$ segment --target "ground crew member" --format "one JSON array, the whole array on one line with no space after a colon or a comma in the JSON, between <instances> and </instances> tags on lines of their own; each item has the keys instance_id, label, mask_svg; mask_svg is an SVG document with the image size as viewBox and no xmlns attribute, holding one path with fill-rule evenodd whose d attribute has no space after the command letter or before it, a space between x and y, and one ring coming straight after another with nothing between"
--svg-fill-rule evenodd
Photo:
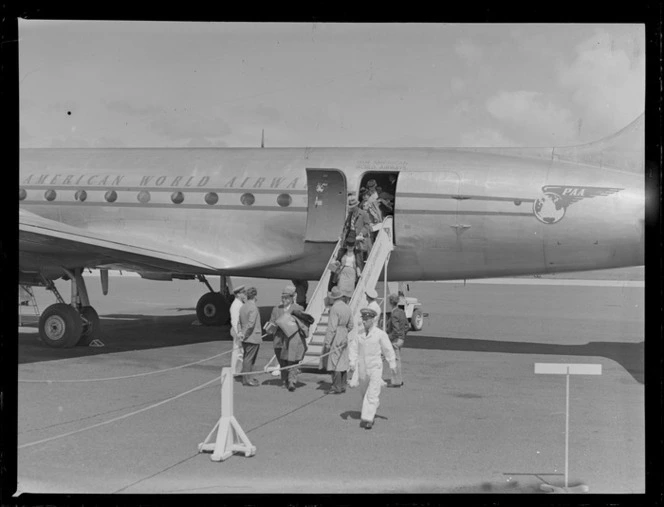
<instances>
[{"instance_id":1,"label":"ground crew member","mask_svg":"<svg viewBox=\"0 0 664 507\"><path fill-rule=\"evenodd\" d=\"M307 349L306 341L309 334L310 326L314 323L315 319L310 315L295 308L291 313L298 327L298 332L286 338L282 352L283 362L285 366L293 366L287 370L288 374L287 379L288 390L292 393L296 388L299 367L293 367L303 359Z\"/></svg>"},{"instance_id":2,"label":"ground crew member","mask_svg":"<svg viewBox=\"0 0 664 507\"><path fill-rule=\"evenodd\" d=\"M281 329L276 324L277 320L286 313L290 313L294 310L305 311L302 307L294 302L294 298L296 293L296 288L292 285L288 285L282 290L281 299L281 303L273 308L268 326L266 326L266 331L273 336L273 341L274 353L281 369L287 365L282 358L282 353L285 343L287 337ZM288 381L289 370L280 370L281 378L281 385L287 388Z\"/></svg>"},{"instance_id":3,"label":"ground crew member","mask_svg":"<svg viewBox=\"0 0 664 507\"><path fill-rule=\"evenodd\" d=\"M402 371L401 366L401 349L403 346L409 325L408 320L403 309L399 308L399 296L396 294L390 294L388 297L388 302L391 308L391 313L387 321L386 333L387 332L391 343L394 349L396 366L391 378L391 383L387 386L397 388L403 385Z\"/></svg>"},{"instance_id":4,"label":"ground crew member","mask_svg":"<svg viewBox=\"0 0 664 507\"><path fill-rule=\"evenodd\" d=\"M331 350L330 355L326 357L327 370L332 372L332 385L327 394L340 394L346 391L346 375L349 368L348 343L348 334L353 328L352 316L351 311L347 303L347 299L338 287L334 287L328 297L334 301L329 313L328 324L323 350L324 354Z\"/></svg>"},{"instance_id":5,"label":"ground crew member","mask_svg":"<svg viewBox=\"0 0 664 507\"><path fill-rule=\"evenodd\" d=\"M376 300L378 295L375 289L366 289L365 294L366 299L367 303L367 307L374 310L377 314L376 325L380 327L379 325L382 318L382 310L380 306Z\"/></svg>"},{"instance_id":6,"label":"ground crew member","mask_svg":"<svg viewBox=\"0 0 664 507\"><path fill-rule=\"evenodd\" d=\"M238 375L240 373L242 366L243 355L242 338L239 333L239 320L240 310L246 300L246 289L244 285L241 285L233 291L235 299L234 300L230 307L231 328L230 333L233 339L233 346L231 358L231 370L234 376Z\"/></svg>"},{"instance_id":7,"label":"ground crew member","mask_svg":"<svg viewBox=\"0 0 664 507\"><path fill-rule=\"evenodd\" d=\"M377 314L374 309L364 308L361 312L363 328L357 335L356 339L350 340L349 353L350 369L354 371L357 369L360 391L362 399L361 418L360 426L370 430L373 425L376 412L379 406L380 391L383 383L382 378L383 365L381 354L385 356L392 371L396 367L394 351L385 332L374 325Z\"/></svg>"},{"instance_id":8,"label":"ground crew member","mask_svg":"<svg viewBox=\"0 0 664 507\"><path fill-rule=\"evenodd\" d=\"M239 324L239 331L243 341L243 364L242 373L251 372L254 366L260 345L262 342L262 329L259 311L257 307L257 289L253 287L249 287L246 291L246 301L240 309ZM248 386L255 386L259 385L258 380L248 375L242 375L242 384Z\"/></svg>"},{"instance_id":9,"label":"ground crew member","mask_svg":"<svg viewBox=\"0 0 664 507\"><path fill-rule=\"evenodd\" d=\"M307 300L306 300L308 288L308 280L291 280L292 284L296 287L296 303L302 307L302 308L306 309L307 305Z\"/></svg>"}]
</instances>

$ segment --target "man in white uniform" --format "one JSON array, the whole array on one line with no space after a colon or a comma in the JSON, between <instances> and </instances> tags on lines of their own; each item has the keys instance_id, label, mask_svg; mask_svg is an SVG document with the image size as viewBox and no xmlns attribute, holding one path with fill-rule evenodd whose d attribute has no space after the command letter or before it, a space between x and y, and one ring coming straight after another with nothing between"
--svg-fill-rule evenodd
<instances>
[{"instance_id":1,"label":"man in white uniform","mask_svg":"<svg viewBox=\"0 0 664 507\"><path fill-rule=\"evenodd\" d=\"M367 307L376 311L377 317L375 321L375 325L380 328L380 324L382 317L382 310L377 300L378 295L376 290L370 288L365 290L365 294L367 302Z\"/></svg>"},{"instance_id":2,"label":"man in white uniform","mask_svg":"<svg viewBox=\"0 0 664 507\"><path fill-rule=\"evenodd\" d=\"M383 384L382 377L383 365L381 353L384 355L392 371L396 368L395 356L393 348L386 333L375 326L374 322L377 316L376 310L365 308L361 310L363 330L357 334L357 338L349 341L349 361L351 370L357 369L362 400L361 421L360 426L371 430L376 412L379 405L380 390Z\"/></svg>"},{"instance_id":3,"label":"man in white uniform","mask_svg":"<svg viewBox=\"0 0 664 507\"><path fill-rule=\"evenodd\" d=\"M242 337L240 336L238 327L239 321L240 310L246 299L246 289L244 285L241 285L233 291L235 297L233 302L230 307L231 328L230 332L233 339L233 348L231 358L231 370L233 375L237 375L241 372L243 360L243 356Z\"/></svg>"}]
</instances>

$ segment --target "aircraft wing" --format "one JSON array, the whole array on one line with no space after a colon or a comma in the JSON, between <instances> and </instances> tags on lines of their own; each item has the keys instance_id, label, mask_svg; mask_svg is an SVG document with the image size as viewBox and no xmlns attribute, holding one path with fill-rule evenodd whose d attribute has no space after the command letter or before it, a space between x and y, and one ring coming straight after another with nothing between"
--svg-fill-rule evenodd
<instances>
[{"instance_id":1,"label":"aircraft wing","mask_svg":"<svg viewBox=\"0 0 664 507\"><path fill-rule=\"evenodd\" d=\"M149 247L125 241L120 237L109 237L102 234L41 217L23 209L19 209L19 258L20 270L25 273L50 272L61 274L60 267L69 268L81 267L94 268L110 267L142 272L199 273L211 273L217 269L177 253L169 252L163 247Z\"/></svg>"}]
</instances>

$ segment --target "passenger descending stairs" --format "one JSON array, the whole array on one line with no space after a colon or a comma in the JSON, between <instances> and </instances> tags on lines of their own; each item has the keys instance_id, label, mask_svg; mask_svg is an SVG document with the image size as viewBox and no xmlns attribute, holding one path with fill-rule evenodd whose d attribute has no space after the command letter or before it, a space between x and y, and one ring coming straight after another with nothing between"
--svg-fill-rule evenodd
<instances>
[{"instance_id":1,"label":"passenger descending stairs","mask_svg":"<svg viewBox=\"0 0 664 507\"><path fill-rule=\"evenodd\" d=\"M352 313L353 323L357 326L360 310L366 305L365 290L375 287L382 271L389 259L390 254L393 249L392 217L387 217L381 225L373 246L349 304ZM321 358L327 327L329 315L329 309L324 307L331 272L327 267L317 285L306 310L315 320L310 329L310 334L307 341L308 349L301 363L304 367L318 368L321 363ZM328 266L335 260L339 250L343 246L343 236L337 244L335 249L330 258Z\"/></svg>"}]
</instances>

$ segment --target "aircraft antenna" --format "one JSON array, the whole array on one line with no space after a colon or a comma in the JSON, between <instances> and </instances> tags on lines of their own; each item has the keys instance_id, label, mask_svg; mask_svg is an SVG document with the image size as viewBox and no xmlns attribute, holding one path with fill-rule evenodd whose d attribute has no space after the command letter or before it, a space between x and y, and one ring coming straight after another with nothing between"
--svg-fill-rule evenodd
<instances>
[{"instance_id":1,"label":"aircraft antenna","mask_svg":"<svg viewBox=\"0 0 664 507\"><path fill-rule=\"evenodd\" d=\"M264 129L262 129L261 144L261 148L264 148Z\"/></svg>"}]
</instances>

